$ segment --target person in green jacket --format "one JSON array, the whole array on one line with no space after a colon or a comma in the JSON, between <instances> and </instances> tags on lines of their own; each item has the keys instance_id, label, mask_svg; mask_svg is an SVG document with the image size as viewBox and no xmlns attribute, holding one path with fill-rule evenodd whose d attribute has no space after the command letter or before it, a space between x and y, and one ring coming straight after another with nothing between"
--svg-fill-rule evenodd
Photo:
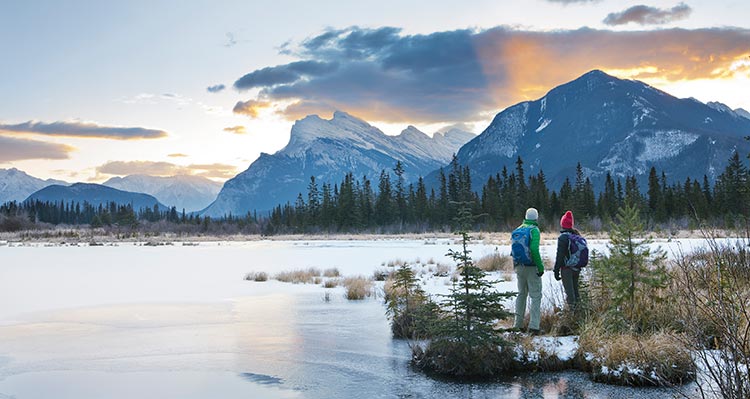
<instances>
[{"instance_id":1,"label":"person in green jacket","mask_svg":"<svg viewBox=\"0 0 750 399\"><path fill-rule=\"evenodd\" d=\"M531 334L537 335L541 333L540 328L540 322L542 290L542 282L541 278L544 273L544 266L539 252L540 240L540 232L537 221L538 217L538 211L534 208L529 208L526 212L524 221L519 227L528 228L530 233L529 248L532 264L523 264L517 263L514 259L514 269L516 274L518 289L518 295L516 300L514 329L522 330L526 309L527 297L531 298L529 311L530 315L530 319L528 330Z\"/></svg>"}]
</instances>

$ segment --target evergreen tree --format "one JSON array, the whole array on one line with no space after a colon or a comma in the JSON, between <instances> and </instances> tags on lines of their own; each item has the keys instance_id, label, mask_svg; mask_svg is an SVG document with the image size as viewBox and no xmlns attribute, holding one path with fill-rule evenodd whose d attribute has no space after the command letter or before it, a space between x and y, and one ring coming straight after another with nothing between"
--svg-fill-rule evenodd
<instances>
[{"instance_id":1,"label":"evergreen tree","mask_svg":"<svg viewBox=\"0 0 750 399\"><path fill-rule=\"evenodd\" d=\"M391 224L394 218L393 202L392 187L390 181L390 174L384 170L381 173L378 187L379 191L377 197L375 205L375 218L378 225L383 226Z\"/></svg>"},{"instance_id":2,"label":"evergreen tree","mask_svg":"<svg viewBox=\"0 0 750 399\"><path fill-rule=\"evenodd\" d=\"M314 175L310 175L310 181L308 185L307 215L307 224L311 225L315 225L319 224L320 210L321 206L320 201L320 195L317 183Z\"/></svg>"},{"instance_id":3,"label":"evergreen tree","mask_svg":"<svg viewBox=\"0 0 750 399\"><path fill-rule=\"evenodd\" d=\"M618 211L616 222L610 231L609 256L598 258L591 263L598 284L606 288L609 296L611 323L612 329L629 330L640 333L653 328L648 323L652 319L648 314L654 307L655 302L661 301L660 289L664 287L669 277L664 264L665 254L659 250L654 251L649 247L652 242L645 233L639 210L629 203Z\"/></svg>"},{"instance_id":4,"label":"evergreen tree","mask_svg":"<svg viewBox=\"0 0 750 399\"><path fill-rule=\"evenodd\" d=\"M494 328L495 321L506 319L513 314L504 308L503 302L508 298L513 297L516 293L499 293L494 290L492 283L486 280L486 273L473 264L468 247L471 238L467 229L474 221L467 204L461 204L456 222L460 226L458 233L461 237L462 247L458 251L450 249L448 255L456 262L460 277L443 303L439 304L439 316L432 331L434 336L423 353L419 347L415 347L415 358L419 367L445 374L459 376L480 376L497 375L506 370L509 354L502 349L507 348L507 344Z\"/></svg>"},{"instance_id":5,"label":"evergreen tree","mask_svg":"<svg viewBox=\"0 0 750 399\"><path fill-rule=\"evenodd\" d=\"M398 219L401 224L406 220L407 207L403 164L398 160L393 170L396 177L396 184L395 201L396 207L398 214Z\"/></svg>"}]
</instances>

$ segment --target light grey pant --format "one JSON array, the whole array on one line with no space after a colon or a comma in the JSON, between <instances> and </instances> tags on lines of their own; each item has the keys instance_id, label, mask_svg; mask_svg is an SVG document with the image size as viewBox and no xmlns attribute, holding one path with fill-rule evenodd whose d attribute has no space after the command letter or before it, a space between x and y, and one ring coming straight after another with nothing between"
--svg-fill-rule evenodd
<instances>
[{"instance_id":1,"label":"light grey pant","mask_svg":"<svg viewBox=\"0 0 750 399\"><path fill-rule=\"evenodd\" d=\"M560 269L561 274L561 278L566 296L567 305L573 310L580 300L579 287L579 281L580 271L574 271L566 267Z\"/></svg>"},{"instance_id":2,"label":"light grey pant","mask_svg":"<svg viewBox=\"0 0 750 399\"><path fill-rule=\"evenodd\" d=\"M516 273L518 288L518 295L516 299L514 328L523 329L524 316L526 311L527 296L531 298L530 309L530 320L528 328L538 330L540 325L540 312L542 293L542 282L541 277L537 276L537 266L527 266L519 265L514 268Z\"/></svg>"}]
</instances>

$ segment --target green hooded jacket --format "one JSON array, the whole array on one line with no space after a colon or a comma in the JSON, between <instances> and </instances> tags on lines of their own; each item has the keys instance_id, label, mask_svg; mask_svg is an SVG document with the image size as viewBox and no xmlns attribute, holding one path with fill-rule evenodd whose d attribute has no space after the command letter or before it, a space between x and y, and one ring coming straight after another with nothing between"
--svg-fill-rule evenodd
<instances>
[{"instance_id":1,"label":"green hooded jacket","mask_svg":"<svg viewBox=\"0 0 750 399\"><path fill-rule=\"evenodd\" d=\"M524 219L524 222L518 227L531 227L530 232L531 237L529 245L530 245L531 258L535 265L537 266L538 272L543 273L544 271L544 265L541 258L539 250L540 244L540 231L536 220Z\"/></svg>"}]
</instances>

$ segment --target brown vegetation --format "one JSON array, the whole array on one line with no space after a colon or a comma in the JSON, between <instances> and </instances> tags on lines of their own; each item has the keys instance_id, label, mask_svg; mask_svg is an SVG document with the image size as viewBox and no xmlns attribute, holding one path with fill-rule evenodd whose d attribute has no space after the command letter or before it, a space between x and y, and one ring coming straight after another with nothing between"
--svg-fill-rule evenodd
<instances>
[{"instance_id":1,"label":"brown vegetation","mask_svg":"<svg viewBox=\"0 0 750 399\"><path fill-rule=\"evenodd\" d=\"M245 280L259 282L264 282L268 280L268 274L265 272L250 272L245 276Z\"/></svg>"},{"instance_id":2,"label":"brown vegetation","mask_svg":"<svg viewBox=\"0 0 750 399\"><path fill-rule=\"evenodd\" d=\"M346 289L346 298L350 300L361 300L374 295L373 286L373 282L370 280L362 276L356 277L348 277L343 280L342 284Z\"/></svg>"},{"instance_id":3,"label":"brown vegetation","mask_svg":"<svg viewBox=\"0 0 750 399\"><path fill-rule=\"evenodd\" d=\"M279 281L296 284L306 284L315 283L316 277L320 277L322 274L320 270L316 268L310 268L306 269L300 269L296 270L277 273L273 278ZM320 280L316 283L320 284Z\"/></svg>"}]
</instances>

